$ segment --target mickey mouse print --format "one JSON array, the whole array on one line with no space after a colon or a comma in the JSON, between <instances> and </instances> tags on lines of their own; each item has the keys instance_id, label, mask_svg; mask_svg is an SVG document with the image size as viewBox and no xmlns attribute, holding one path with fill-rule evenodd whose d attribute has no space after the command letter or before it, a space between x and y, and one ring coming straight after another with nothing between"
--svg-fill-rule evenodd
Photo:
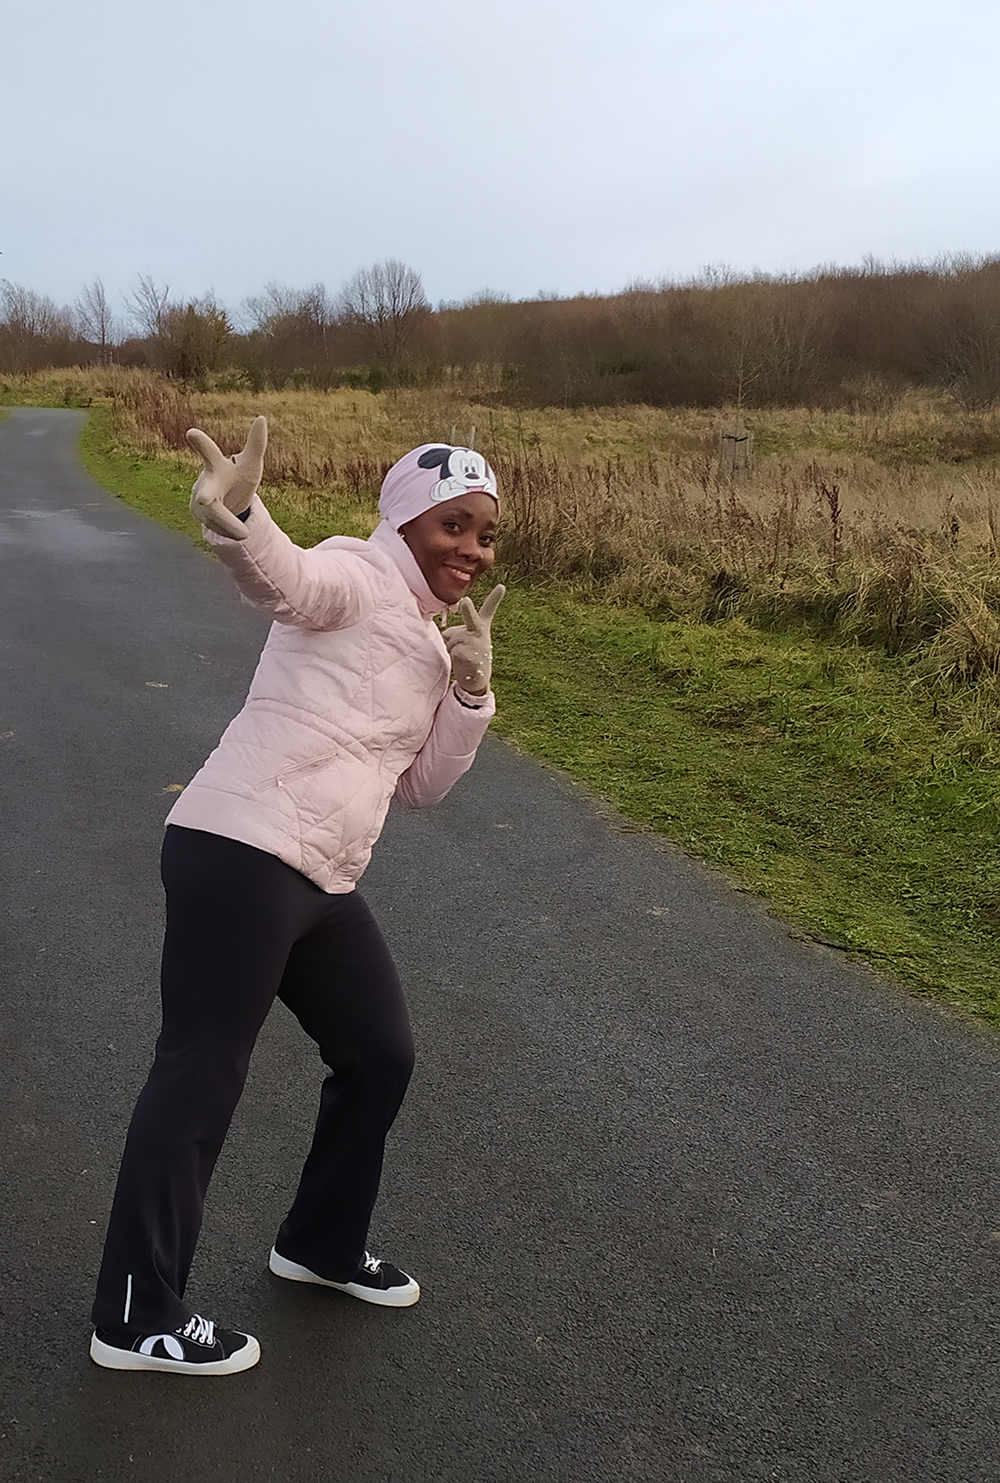
<instances>
[{"instance_id":1,"label":"mickey mouse print","mask_svg":"<svg viewBox=\"0 0 1000 1483\"><path fill-rule=\"evenodd\" d=\"M441 477L429 492L429 498L436 504L474 491L486 493L497 499L497 484L494 472L480 453L466 447L436 446L425 451L418 459L418 466L424 469L441 468Z\"/></svg>"}]
</instances>

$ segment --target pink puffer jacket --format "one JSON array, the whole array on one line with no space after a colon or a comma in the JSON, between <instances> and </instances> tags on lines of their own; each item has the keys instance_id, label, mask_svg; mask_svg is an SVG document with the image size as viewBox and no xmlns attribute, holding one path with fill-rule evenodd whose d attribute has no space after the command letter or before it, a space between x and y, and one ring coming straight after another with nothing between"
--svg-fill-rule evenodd
<instances>
[{"instance_id":1,"label":"pink puffer jacket","mask_svg":"<svg viewBox=\"0 0 1000 1483\"><path fill-rule=\"evenodd\" d=\"M305 551L285 536L255 496L243 542L205 532L247 599L275 617L244 706L169 814L167 822L230 837L274 854L330 893L349 893L365 868L394 793L406 805L420 807L437 803L470 765L496 707L491 693L475 708L461 704L450 682L450 662L434 616L443 612L402 538L384 521L367 541L337 536Z\"/></svg>"}]
</instances>

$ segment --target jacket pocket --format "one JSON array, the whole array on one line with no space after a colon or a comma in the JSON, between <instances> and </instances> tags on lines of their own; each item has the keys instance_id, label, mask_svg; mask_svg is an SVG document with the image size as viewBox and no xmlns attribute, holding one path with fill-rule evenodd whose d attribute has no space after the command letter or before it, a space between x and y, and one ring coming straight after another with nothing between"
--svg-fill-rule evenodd
<instances>
[{"instance_id":1,"label":"jacket pocket","mask_svg":"<svg viewBox=\"0 0 1000 1483\"><path fill-rule=\"evenodd\" d=\"M289 779L301 777L327 766L338 760L342 754L337 751L285 767L280 772L262 780L255 784L255 792L263 792L273 787L282 788Z\"/></svg>"}]
</instances>

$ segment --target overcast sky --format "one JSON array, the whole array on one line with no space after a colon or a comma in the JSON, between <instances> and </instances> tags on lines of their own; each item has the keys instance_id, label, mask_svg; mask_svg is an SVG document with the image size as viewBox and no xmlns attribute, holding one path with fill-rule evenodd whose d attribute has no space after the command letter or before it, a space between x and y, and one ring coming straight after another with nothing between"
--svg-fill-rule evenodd
<instances>
[{"instance_id":1,"label":"overcast sky","mask_svg":"<svg viewBox=\"0 0 1000 1483\"><path fill-rule=\"evenodd\" d=\"M321 280L334 290L358 267L393 256L419 269L431 301L461 298L487 286L514 296L619 289L633 278L687 277L709 263L784 272L830 263L999 252L1000 8L996 0L453 0L159 0L7 0L0 37L0 275L66 302L97 274L117 296L138 273L149 273L181 295L213 290L231 306L270 279L300 287Z\"/></svg>"}]
</instances>

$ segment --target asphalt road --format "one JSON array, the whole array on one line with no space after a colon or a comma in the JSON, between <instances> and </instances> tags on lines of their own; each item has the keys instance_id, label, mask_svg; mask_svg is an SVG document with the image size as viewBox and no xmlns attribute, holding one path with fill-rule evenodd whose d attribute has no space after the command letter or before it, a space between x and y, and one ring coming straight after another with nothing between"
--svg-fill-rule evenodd
<instances>
[{"instance_id":1,"label":"asphalt road","mask_svg":"<svg viewBox=\"0 0 1000 1483\"><path fill-rule=\"evenodd\" d=\"M155 1038L161 901L157 855L164 813L241 701L265 630L208 556L115 501L87 478L74 453L81 413L21 410L0 424L0 1152L3 1158L0 1479L87 1483L90 1479L379 1483L698 1483L780 1479L798 1483L973 1483L1000 1478L997 1419L1000 1371L1000 1044L790 936L757 905L678 853L605 817L579 790L493 740L444 806L426 815L394 810L363 885L399 960L415 1020L419 1066L391 1145L372 1246L415 1272L425 1293L417 1308L396 1313L271 1278L265 1258L303 1157L323 1071L310 1045L280 1006L269 1019L213 1188L190 1292L203 1312L260 1336L263 1361L247 1375L211 1380L101 1372L87 1360L89 1305L123 1132Z\"/></svg>"}]
</instances>

